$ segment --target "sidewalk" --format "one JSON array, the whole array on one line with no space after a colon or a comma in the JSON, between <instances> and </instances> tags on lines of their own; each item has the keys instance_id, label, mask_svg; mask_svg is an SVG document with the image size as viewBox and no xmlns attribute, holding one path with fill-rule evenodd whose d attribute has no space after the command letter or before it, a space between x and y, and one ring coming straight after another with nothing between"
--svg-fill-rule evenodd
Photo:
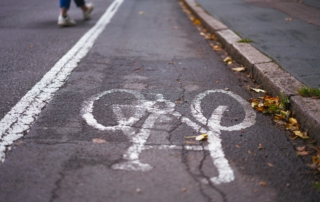
<instances>
[{"instance_id":1,"label":"sidewalk","mask_svg":"<svg viewBox=\"0 0 320 202\"><path fill-rule=\"evenodd\" d=\"M303 128L308 131L310 136L320 141L320 100L308 98L304 98L298 95L296 89L303 86L320 88L320 3L315 0L303 0L303 3L293 0L231 0L227 1L223 0L184 0L189 8L199 19L206 28L215 34L224 47L233 58L246 67L248 71L253 77L269 94L278 95L282 92L291 98L291 109L295 114ZM252 40L251 44L245 43L237 43L241 38Z\"/></svg>"}]
</instances>

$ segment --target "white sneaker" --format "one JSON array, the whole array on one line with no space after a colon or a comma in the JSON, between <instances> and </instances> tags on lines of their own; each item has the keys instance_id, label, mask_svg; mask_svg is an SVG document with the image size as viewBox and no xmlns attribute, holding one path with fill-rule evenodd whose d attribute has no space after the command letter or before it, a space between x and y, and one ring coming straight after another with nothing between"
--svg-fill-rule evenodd
<instances>
[{"instance_id":1,"label":"white sneaker","mask_svg":"<svg viewBox=\"0 0 320 202\"><path fill-rule=\"evenodd\" d=\"M93 4L92 3L88 3L87 5L86 3L87 9L88 7L87 11L83 12L84 21L85 20L86 20L90 19L90 15L94 8Z\"/></svg>"},{"instance_id":2,"label":"white sneaker","mask_svg":"<svg viewBox=\"0 0 320 202\"><path fill-rule=\"evenodd\" d=\"M64 17L61 15L59 15L58 19L58 23L56 23L60 26L66 27L68 26L72 26L76 25L76 22L69 17L70 16Z\"/></svg>"}]
</instances>

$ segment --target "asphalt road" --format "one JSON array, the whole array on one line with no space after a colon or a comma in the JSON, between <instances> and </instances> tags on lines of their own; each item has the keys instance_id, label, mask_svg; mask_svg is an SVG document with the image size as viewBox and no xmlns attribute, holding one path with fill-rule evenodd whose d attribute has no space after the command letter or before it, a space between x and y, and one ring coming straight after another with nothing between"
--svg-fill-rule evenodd
<instances>
[{"instance_id":1,"label":"asphalt road","mask_svg":"<svg viewBox=\"0 0 320 202\"><path fill-rule=\"evenodd\" d=\"M175 0L125 0L120 6L93 46L59 88L50 100L22 133L23 137L15 141L10 150L7 145L5 161L0 164L0 201L181 201L317 201L319 195L312 187L312 176L302 174L309 171L302 161L296 154L287 133L273 125L271 118L254 112L247 101L252 95L243 87L252 83L247 79L235 75L214 52L192 24ZM90 21L81 22L81 13L73 7L69 14L79 22L74 28L60 28L56 26L57 8L56 3L33 0L20 1L1 2L0 36L1 40L0 107L2 119L12 108L98 20L113 1L94 0L96 8ZM199 142L187 136L196 136L202 133L209 134L208 141Z\"/></svg>"}]
</instances>

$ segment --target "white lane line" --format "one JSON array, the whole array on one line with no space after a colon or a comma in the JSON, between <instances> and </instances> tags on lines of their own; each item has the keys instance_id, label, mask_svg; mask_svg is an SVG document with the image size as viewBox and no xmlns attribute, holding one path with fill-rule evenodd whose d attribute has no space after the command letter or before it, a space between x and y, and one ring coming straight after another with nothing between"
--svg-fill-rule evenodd
<instances>
[{"instance_id":1,"label":"white lane line","mask_svg":"<svg viewBox=\"0 0 320 202\"><path fill-rule=\"evenodd\" d=\"M86 55L93 45L95 41L105 28L112 18L124 0L115 0L108 8L96 24L52 67L50 71L46 73L43 77L3 118L0 122L0 161L3 162L5 158L5 152L9 150L14 141L22 137L26 133L27 133L41 112L41 111L50 101L57 90L67 81L68 77L75 68L82 58L86 56Z\"/></svg>"}]
</instances>

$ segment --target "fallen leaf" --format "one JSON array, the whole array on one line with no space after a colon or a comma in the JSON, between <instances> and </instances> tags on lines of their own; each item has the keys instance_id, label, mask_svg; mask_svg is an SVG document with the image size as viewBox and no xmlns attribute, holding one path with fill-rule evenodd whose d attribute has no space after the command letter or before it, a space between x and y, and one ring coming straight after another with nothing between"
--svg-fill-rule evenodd
<instances>
[{"instance_id":1,"label":"fallen leaf","mask_svg":"<svg viewBox=\"0 0 320 202\"><path fill-rule=\"evenodd\" d=\"M240 146L239 145L235 145L236 148L240 148Z\"/></svg>"},{"instance_id":2,"label":"fallen leaf","mask_svg":"<svg viewBox=\"0 0 320 202\"><path fill-rule=\"evenodd\" d=\"M101 144L105 143L107 142L103 139L99 138L95 138L91 140L93 141L91 142Z\"/></svg>"},{"instance_id":3,"label":"fallen leaf","mask_svg":"<svg viewBox=\"0 0 320 202\"><path fill-rule=\"evenodd\" d=\"M295 135L303 139L308 139L309 138L306 133L306 132L297 131L293 131L294 135Z\"/></svg>"},{"instance_id":4,"label":"fallen leaf","mask_svg":"<svg viewBox=\"0 0 320 202\"><path fill-rule=\"evenodd\" d=\"M241 72L247 70L243 67L239 67L237 68L232 68L232 70L237 72Z\"/></svg>"},{"instance_id":5,"label":"fallen leaf","mask_svg":"<svg viewBox=\"0 0 320 202\"><path fill-rule=\"evenodd\" d=\"M140 15L144 15L146 13L144 11L140 11L139 14Z\"/></svg>"},{"instance_id":6,"label":"fallen leaf","mask_svg":"<svg viewBox=\"0 0 320 202\"><path fill-rule=\"evenodd\" d=\"M298 138L299 137L294 134L291 134L290 137L293 141L294 140Z\"/></svg>"},{"instance_id":7,"label":"fallen leaf","mask_svg":"<svg viewBox=\"0 0 320 202\"><path fill-rule=\"evenodd\" d=\"M296 154L302 156L308 155L308 152L306 151L296 151Z\"/></svg>"},{"instance_id":8,"label":"fallen leaf","mask_svg":"<svg viewBox=\"0 0 320 202\"><path fill-rule=\"evenodd\" d=\"M294 125L298 124L298 121L294 118L290 117L292 118L288 118L290 119L288 120L290 124Z\"/></svg>"},{"instance_id":9,"label":"fallen leaf","mask_svg":"<svg viewBox=\"0 0 320 202\"><path fill-rule=\"evenodd\" d=\"M232 58L230 57L227 57L223 60L225 63L232 62Z\"/></svg>"},{"instance_id":10,"label":"fallen leaf","mask_svg":"<svg viewBox=\"0 0 320 202\"><path fill-rule=\"evenodd\" d=\"M258 184L261 186L266 186L266 182L262 181Z\"/></svg>"},{"instance_id":11,"label":"fallen leaf","mask_svg":"<svg viewBox=\"0 0 320 202\"><path fill-rule=\"evenodd\" d=\"M258 93L261 92L266 93L266 91L261 89L253 88L249 88L252 90Z\"/></svg>"},{"instance_id":12,"label":"fallen leaf","mask_svg":"<svg viewBox=\"0 0 320 202\"><path fill-rule=\"evenodd\" d=\"M183 143L188 144L196 144L196 142L192 141L186 141Z\"/></svg>"},{"instance_id":13,"label":"fallen leaf","mask_svg":"<svg viewBox=\"0 0 320 202\"><path fill-rule=\"evenodd\" d=\"M263 149L263 147L261 143L258 145L259 150L260 149Z\"/></svg>"},{"instance_id":14,"label":"fallen leaf","mask_svg":"<svg viewBox=\"0 0 320 202\"><path fill-rule=\"evenodd\" d=\"M304 151L306 148L306 146L297 146L296 149L296 151Z\"/></svg>"},{"instance_id":15,"label":"fallen leaf","mask_svg":"<svg viewBox=\"0 0 320 202\"><path fill-rule=\"evenodd\" d=\"M319 156L314 156L310 157L312 158L312 163L315 164L320 164L320 158L317 157Z\"/></svg>"},{"instance_id":16,"label":"fallen leaf","mask_svg":"<svg viewBox=\"0 0 320 202\"><path fill-rule=\"evenodd\" d=\"M251 150L248 150L248 154L251 155L252 154Z\"/></svg>"},{"instance_id":17,"label":"fallen leaf","mask_svg":"<svg viewBox=\"0 0 320 202\"><path fill-rule=\"evenodd\" d=\"M285 125L285 129L291 131L298 131L299 129L299 127L295 125L289 124L288 123Z\"/></svg>"},{"instance_id":18,"label":"fallen leaf","mask_svg":"<svg viewBox=\"0 0 320 202\"><path fill-rule=\"evenodd\" d=\"M198 141L201 141L206 140L208 135L206 134L202 134L198 136L197 135L195 139Z\"/></svg>"},{"instance_id":19,"label":"fallen leaf","mask_svg":"<svg viewBox=\"0 0 320 202\"><path fill-rule=\"evenodd\" d=\"M270 163L268 163L266 164L270 167L274 167L274 165Z\"/></svg>"},{"instance_id":20,"label":"fallen leaf","mask_svg":"<svg viewBox=\"0 0 320 202\"><path fill-rule=\"evenodd\" d=\"M187 192L189 190L186 188L182 188L181 191L183 192Z\"/></svg>"},{"instance_id":21,"label":"fallen leaf","mask_svg":"<svg viewBox=\"0 0 320 202\"><path fill-rule=\"evenodd\" d=\"M292 21L292 18L285 18L286 21Z\"/></svg>"},{"instance_id":22,"label":"fallen leaf","mask_svg":"<svg viewBox=\"0 0 320 202\"><path fill-rule=\"evenodd\" d=\"M193 20L193 24L196 25L200 25L201 23L198 19L194 19L196 20Z\"/></svg>"}]
</instances>

